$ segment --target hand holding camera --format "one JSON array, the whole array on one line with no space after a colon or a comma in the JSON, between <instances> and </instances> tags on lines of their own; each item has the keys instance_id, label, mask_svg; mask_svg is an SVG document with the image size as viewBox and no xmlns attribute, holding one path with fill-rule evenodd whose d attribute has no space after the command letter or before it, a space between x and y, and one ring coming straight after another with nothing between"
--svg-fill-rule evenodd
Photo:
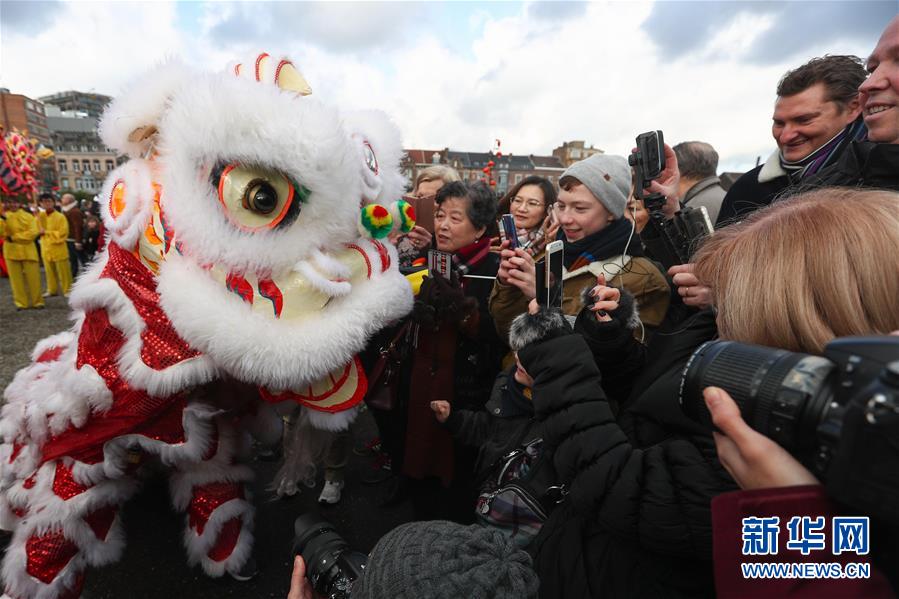
<instances>
[{"instance_id":1,"label":"hand holding camera","mask_svg":"<svg viewBox=\"0 0 899 599\"><path fill-rule=\"evenodd\" d=\"M656 178L652 179L646 190L652 194L659 194L667 199L662 207L662 211L667 218L672 218L679 209L679 190L680 174L676 154L668 144L663 143L664 157L664 167ZM635 146L632 150L632 154L636 154L639 150Z\"/></svg>"},{"instance_id":2,"label":"hand holding camera","mask_svg":"<svg viewBox=\"0 0 899 599\"><path fill-rule=\"evenodd\" d=\"M820 484L816 477L782 447L770 439L752 429L744 420L737 405L727 392L717 387L707 387L702 394L714 424L721 432L713 432L719 460L742 489L756 489Z\"/></svg>"},{"instance_id":3,"label":"hand holding camera","mask_svg":"<svg viewBox=\"0 0 899 599\"><path fill-rule=\"evenodd\" d=\"M672 266L668 271L668 275L672 277L673 282L677 286L679 295L683 298L683 303L686 305L704 309L712 305L712 300L711 289L701 283L693 273L694 266L692 263Z\"/></svg>"}]
</instances>

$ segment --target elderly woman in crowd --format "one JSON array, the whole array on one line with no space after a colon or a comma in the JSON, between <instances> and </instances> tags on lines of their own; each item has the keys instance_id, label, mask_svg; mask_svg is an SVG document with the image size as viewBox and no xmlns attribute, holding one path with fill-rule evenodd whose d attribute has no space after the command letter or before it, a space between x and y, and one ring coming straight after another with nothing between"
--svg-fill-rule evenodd
<instances>
[{"instance_id":1,"label":"elderly woman in crowd","mask_svg":"<svg viewBox=\"0 0 899 599\"><path fill-rule=\"evenodd\" d=\"M541 583L541 597L710 596L713 592L711 499L737 486L719 462L711 431L685 417L679 406L679 388L684 364L700 344L717 337L817 354L829 340L839 336L889 333L899 328L899 313L894 306L899 293L899 195L891 192L826 189L795 197L759 212L712 237L696 255L696 274L713 290L718 312L704 311L689 319L677 334L657 338L629 400L616 415L602 390L600 373L582 336L567 336L524 347L518 354L522 365L533 378L534 411L543 422L557 472L570 489L569 500L549 518L531 548ZM587 336L619 336L633 343L619 322L615 327L621 291L600 285L593 290L594 305L580 314L575 329Z\"/></svg>"},{"instance_id":2,"label":"elderly woman in crowd","mask_svg":"<svg viewBox=\"0 0 899 599\"><path fill-rule=\"evenodd\" d=\"M434 165L421 170L416 177L412 193L406 198L413 206L416 212L417 224L409 233L404 235L392 234L390 239L397 247L401 268L408 268L414 260L427 251L432 245L434 204L437 193L445 184L461 180L458 172L451 167L443 165Z\"/></svg>"},{"instance_id":3,"label":"elderly woman in crowd","mask_svg":"<svg viewBox=\"0 0 899 599\"><path fill-rule=\"evenodd\" d=\"M471 521L475 490L472 473L476 452L469 448L455 447L450 434L435 423L430 408L431 400L446 400L459 409L479 409L490 396L492 383L499 369L500 343L487 308L487 301L500 258L490 251L489 231L495 223L495 195L485 184L452 182L437 191L434 227L436 248L453 255L452 278L433 275L423 283L413 314L413 334L414 344L409 361L408 384L400 394L400 403L407 406L405 441L401 469L412 497L417 519L449 518L459 521Z\"/></svg>"}]
</instances>

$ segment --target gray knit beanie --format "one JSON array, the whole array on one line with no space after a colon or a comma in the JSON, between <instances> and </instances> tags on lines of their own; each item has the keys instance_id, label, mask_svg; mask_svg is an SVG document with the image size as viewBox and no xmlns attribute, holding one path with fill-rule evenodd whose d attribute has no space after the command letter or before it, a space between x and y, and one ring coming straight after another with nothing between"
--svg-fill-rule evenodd
<instances>
[{"instance_id":1,"label":"gray knit beanie","mask_svg":"<svg viewBox=\"0 0 899 599\"><path fill-rule=\"evenodd\" d=\"M573 177L587 187L599 202L617 219L623 216L631 186L631 170L626 159L620 156L601 154L596 154L586 159L574 163L564 171L559 180L561 184L566 177Z\"/></svg>"},{"instance_id":2,"label":"gray knit beanie","mask_svg":"<svg viewBox=\"0 0 899 599\"><path fill-rule=\"evenodd\" d=\"M381 538L371 553L362 578L353 590L353 596L369 599L537 599L538 578L531 566L531 558L527 553L519 549L501 531L477 525L465 526L445 521L426 521L402 524Z\"/></svg>"}]
</instances>

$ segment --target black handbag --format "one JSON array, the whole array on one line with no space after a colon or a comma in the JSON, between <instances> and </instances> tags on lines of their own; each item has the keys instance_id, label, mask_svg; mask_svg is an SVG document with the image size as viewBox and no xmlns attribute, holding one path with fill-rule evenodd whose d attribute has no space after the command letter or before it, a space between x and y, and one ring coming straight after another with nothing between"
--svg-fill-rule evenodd
<instances>
[{"instance_id":1,"label":"black handbag","mask_svg":"<svg viewBox=\"0 0 899 599\"><path fill-rule=\"evenodd\" d=\"M481 491L476 504L476 517L480 523L500 529L520 547L526 547L537 534L555 506L564 500L568 492L565 485L554 484L556 479L550 453L544 451L543 438L538 438L524 444L501 458L494 466Z\"/></svg>"},{"instance_id":2,"label":"black handbag","mask_svg":"<svg viewBox=\"0 0 899 599\"><path fill-rule=\"evenodd\" d=\"M371 408L388 411L395 408L397 400L401 366L408 352L409 342L408 338L411 328L411 321L407 320L396 329L387 342L379 347L377 358L368 373L369 384L365 399L366 404Z\"/></svg>"}]
</instances>

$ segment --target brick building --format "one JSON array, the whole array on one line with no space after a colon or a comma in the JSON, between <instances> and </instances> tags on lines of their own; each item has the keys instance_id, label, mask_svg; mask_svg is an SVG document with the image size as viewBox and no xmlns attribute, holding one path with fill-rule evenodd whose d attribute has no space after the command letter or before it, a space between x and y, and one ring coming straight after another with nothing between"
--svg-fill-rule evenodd
<instances>
[{"instance_id":1,"label":"brick building","mask_svg":"<svg viewBox=\"0 0 899 599\"><path fill-rule=\"evenodd\" d=\"M566 168L575 162L585 159L595 154L600 154L605 152L592 146L586 147L585 141L580 140L575 141L565 142L560 146L556 148L552 151L552 155L558 158L562 165Z\"/></svg>"},{"instance_id":2,"label":"brick building","mask_svg":"<svg viewBox=\"0 0 899 599\"><path fill-rule=\"evenodd\" d=\"M558 184L558 179L564 168L556 156L519 155L510 154L499 157L490 152L470 152L445 149L439 150L407 149L402 164L404 175L409 182L409 188L420 170L434 164L443 164L455 168L459 173L462 180L470 182L479 180L485 177L483 170L490 160L494 161L493 177L496 182L495 192L502 194L525 177L535 175L546 177L554 184Z\"/></svg>"},{"instance_id":3,"label":"brick building","mask_svg":"<svg viewBox=\"0 0 899 599\"><path fill-rule=\"evenodd\" d=\"M39 101L20 94L12 94L7 88L0 88L0 122L7 133L16 129L30 138L34 138L41 144L48 147L52 147L51 135L48 126L45 106ZM56 175L53 160L41 160L40 165L40 187L42 191L52 189L56 184Z\"/></svg>"}]
</instances>

